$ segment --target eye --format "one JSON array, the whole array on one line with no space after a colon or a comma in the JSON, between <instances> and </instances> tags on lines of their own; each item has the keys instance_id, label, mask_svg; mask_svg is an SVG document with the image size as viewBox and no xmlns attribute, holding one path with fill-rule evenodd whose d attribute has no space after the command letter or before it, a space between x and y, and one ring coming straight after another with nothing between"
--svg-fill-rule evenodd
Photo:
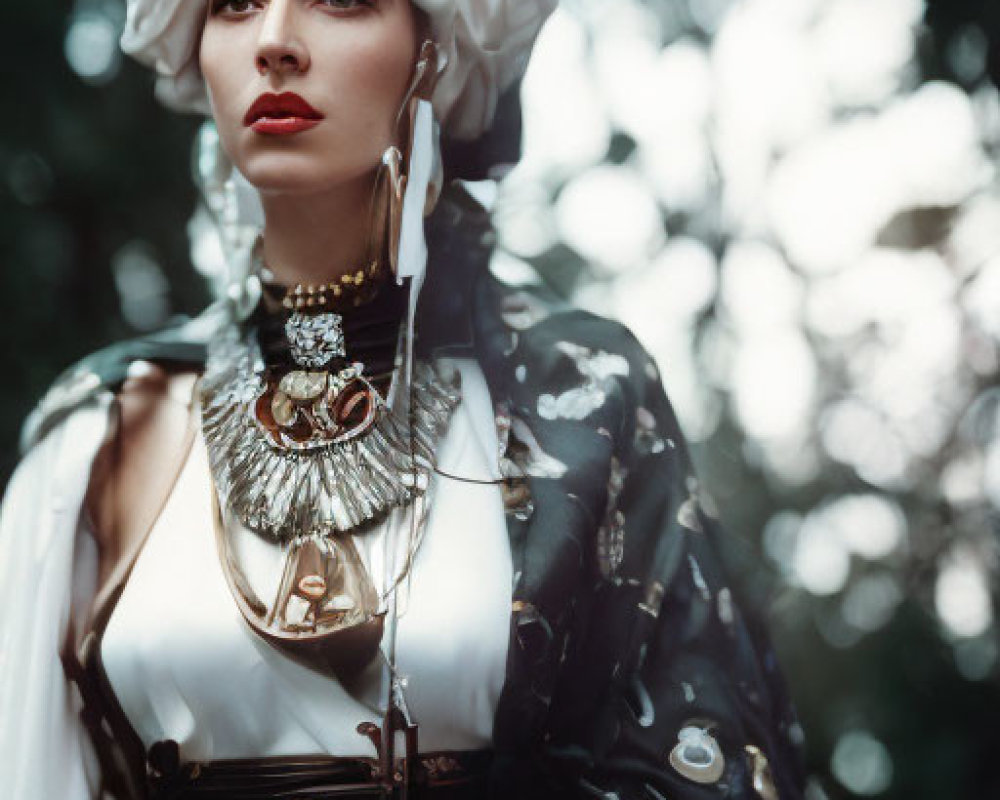
<instances>
[{"instance_id":1,"label":"eye","mask_svg":"<svg viewBox=\"0 0 1000 800\"><path fill-rule=\"evenodd\" d=\"M318 0L319 4L328 8L340 11L346 11L355 10L364 7L373 8L375 4L374 0Z\"/></svg>"},{"instance_id":2,"label":"eye","mask_svg":"<svg viewBox=\"0 0 1000 800\"><path fill-rule=\"evenodd\" d=\"M241 15L245 14L261 6L260 0L214 0L212 7L212 14Z\"/></svg>"}]
</instances>

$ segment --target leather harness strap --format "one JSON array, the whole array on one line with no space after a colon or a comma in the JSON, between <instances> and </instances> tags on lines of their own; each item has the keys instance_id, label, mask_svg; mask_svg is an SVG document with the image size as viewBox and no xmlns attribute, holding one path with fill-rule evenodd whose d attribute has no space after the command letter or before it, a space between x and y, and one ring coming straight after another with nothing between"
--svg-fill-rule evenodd
<instances>
[{"instance_id":1,"label":"leather harness strap","mask_svg":"<svg viewBox=\"0 0 1000 800\"><path fill-rule=\"evenodd\" d=\"M377 758L351 758L316 755L229 759L181 763L176 742L166 740L151 748L152 784L156 800L271 800L296 797L312 800L398 800L406 796L412 800L480 800L487 795L486 784L493 755L491 750L420 753L422 781L406 793L401 785L388 786L378 777L382 766ZM406 769L401 758L394 767L400 773Z\"/></svg>"}]
</instances>

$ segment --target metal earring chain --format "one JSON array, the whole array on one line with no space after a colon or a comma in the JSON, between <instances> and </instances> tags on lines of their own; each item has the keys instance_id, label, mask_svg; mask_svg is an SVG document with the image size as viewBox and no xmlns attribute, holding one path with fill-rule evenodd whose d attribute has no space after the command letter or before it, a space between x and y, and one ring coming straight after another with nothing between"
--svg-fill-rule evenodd
<instances>
[{"instance_id":1,"label":"metal earring chain","mask_svg":"<svg viewBox=\"0 0 1000 800\"><path fill-rule=\"evenodd\" d=\"M432 468L433 472L446 478L465 483L480 485L504 485L509 479L505 478L495 479L477 479L460 476L442 470L435 464Z\"/></svg>"}]
</instances>

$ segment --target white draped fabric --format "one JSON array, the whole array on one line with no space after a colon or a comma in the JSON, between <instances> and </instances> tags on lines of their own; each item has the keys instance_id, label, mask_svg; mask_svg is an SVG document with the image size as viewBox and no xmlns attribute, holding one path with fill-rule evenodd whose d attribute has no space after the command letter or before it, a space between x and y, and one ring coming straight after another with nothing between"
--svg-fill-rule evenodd
<instances>
[{"instance_id":1,"label":"white draped fabric","mask_svg":"<svg viewBox=\"0 0 1000 800\"><path fill-rule=\"evenodd\" d=\"M380 658L351 687L307 669L260 640L243 622L219 566L212 524L209 474L205 447L199 436L112 615L101 647L106 671L125 712L146 745L166 737L179 741L183 758L202 759L298 754L375 755L372 745L355 731L359 721L380 721L388 684L387 668ZM0 548L0 774L8 800L96 800L97 766L58 658L70 602L89 603L97 557L79 512L93 454L106 430L107 398L74 414L30 452L18 470L4 499ZM511 561L499 486L466 483L436 478L427 528L402 605L397 636L398 670L408 677L407 702L420 727L420 750L471 749L490 746L494 711L504 679L510 620ZM482 480L497 477L497 450L491 400L481 370L473 359L448 359L462 374L463 396L437 452L442 471ZM408 512L398 512L369 537L355 539L380 589L395 575L401 543L408 529ZM256 560L262 575L272 572L274 553L261 545Z\"/></svg>"},{"instance_id":2,"label":"white draped fabric","mask_svg":"<svg viewBox=\"0 0 1000 800\"><path fill-rule=\"evenodd\" d=\"M64 677L59 654L66 636L71 602L85 607L93 597L97 560L96 547L81 522L80 509L87 486L91 462L107 430L110 396L104 396L75 412L29 452L19 466L7 487L0 518L0 785L7 800L39 800L44 797L65 800L92 800L99 778L96 758L78 715L79 701Z\"/></svg>"}]
</instances>

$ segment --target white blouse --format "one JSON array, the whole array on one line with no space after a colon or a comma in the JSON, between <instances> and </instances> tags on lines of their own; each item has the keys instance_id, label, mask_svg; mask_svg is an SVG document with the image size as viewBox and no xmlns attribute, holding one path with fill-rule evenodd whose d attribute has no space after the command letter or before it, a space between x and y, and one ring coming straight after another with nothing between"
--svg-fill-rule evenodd
<instances>
[{"instance_id":1,"label":"white blouse","mask_svg":"<svg viewBox=\"0 0 1000 800\"><path fill-rule=\"evenodd\" d=\"M375 757L374 744L356 731L359 722L381 723L389 688L389 671L385 658L376 658L351 687L305 667L263 641L243 620L222 573L215 541L207 450L199 435L161 515L153 527L113 613L102 640L102 659L112 688L146 748L163 738L177 740L184 760L315 754ZM396 639L397 669L407 679L406 700L419 729L420 751L477 749L491 746L494 711L505 677L510 618L511 558L499 485L462 482L436 475L424 539L413 564L410 583L402 582ZM491 399L482 372L474 359L445 359L462 373L462 398L438 447L438 467L451 474L482 480L498 478L498 457ZM409 529L408 510L395 512L377 530L354 539L378 590L390 585L399 565L398 554ZM275 554L259 539L254 557L259 574L277 576ZM392 630L388 620L382 646L384 653Z\"/></svg>"}]
</instances>

